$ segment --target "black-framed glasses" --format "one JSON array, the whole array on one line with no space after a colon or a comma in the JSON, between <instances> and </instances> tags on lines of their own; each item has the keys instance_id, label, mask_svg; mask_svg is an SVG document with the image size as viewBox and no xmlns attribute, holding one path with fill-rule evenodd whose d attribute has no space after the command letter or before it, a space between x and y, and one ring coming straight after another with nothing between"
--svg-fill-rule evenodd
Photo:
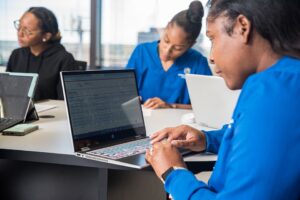
<instances>
[{"instance_id":1,"label":"black-framed glasses","mask_svg":"<svg viewBox=\"0 0 300 200\"><path fill-rule=\"evenodd\" d=\"M40 31L31 31L25 28L22 28L20 24L20 20L16 20L13 22L14 24L15 29L19 32L20 30L24 35L28 36L32 35L36 32L42 32Z\"/></svg>"}]
</instances>

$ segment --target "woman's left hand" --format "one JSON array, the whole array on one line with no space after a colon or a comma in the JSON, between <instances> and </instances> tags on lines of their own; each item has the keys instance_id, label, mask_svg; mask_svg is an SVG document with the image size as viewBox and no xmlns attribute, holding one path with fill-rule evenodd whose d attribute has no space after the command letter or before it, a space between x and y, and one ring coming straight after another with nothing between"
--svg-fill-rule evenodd
<instances>
[{"instance_id":1,"label":"woman's left hand","mask_svg":"<svg viewBox=\"0 0 300 200\"><path fill-rule=\"evenodd\" d=\"M151 98L147 100L144 104L144 107L147 108L151 109L164 108L171 108L171 105L165 102L159 98L157 97L153 98Z\"/></svg>"},{"instance_id":2,"label":"woman's left hand","mask_svg":"<svg viewBox=\"0 0 300 200\"><path fill-rule=\"evenodd\" d=\"M151 149L146 151L146 159L152 166L157 176L160 178L163 173L171 167L175 166L178 167L182 167L186 168L186 166L179 152L176 147L172 146L171 143L166 140L163 140L163 141L155 143L152 147Z\"/></svg>"}]
</instances>

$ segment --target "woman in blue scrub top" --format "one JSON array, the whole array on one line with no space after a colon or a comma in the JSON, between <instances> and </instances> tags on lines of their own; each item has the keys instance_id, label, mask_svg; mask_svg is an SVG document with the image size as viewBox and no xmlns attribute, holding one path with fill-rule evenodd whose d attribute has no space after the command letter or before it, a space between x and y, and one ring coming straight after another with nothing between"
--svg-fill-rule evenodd
<instances>
[{"instance_id":1,"label":"woman in blue scrub top","mask_svg":"<svg viewBox=\"0 0 300 200\"><path fill-rule=\"evenodd\" d=\"M193 1L190 5L188 10L183 10L174 16L165 29L164 33L161 37L160 41L153 41L155 42L141 44L136 47L127 64L127 68L132 68L136 70L139 93L141 97L145 107L153 109L158 108L191 108L189 96L184 75L188 73L195 74L212 75L206 58L198 52L191 48L195 43L201 29L203 13L203 7L200 1Z\"/></svg>"},{"instance_id":2,"label":"woman in blue scrub top","mask_svg":"<svg viewBox=\"0 0 300 200\"><path fill-rule=\"evenodd\" d=\"M146 152L146 158L154 169L157 175L163 180L166 191L176 200L228 199L233 200L251 199L260 200L280 200L284 199L295 200L300 200L300 114L300 11L300 1L294 0L211 0L207 23L207 35L212 42L212 46L210 58L215 65L216 73L223 77L228 87L232 89L242 89L238 102L232 117L232 123L220 130L204 132L188 126L181 126L173 128L167 128L152 135L152 150ZM208 184L198 180L186 167L176 147L183 147L191 150L218 153L218 158Z\"/></svg>"}]
</instances>

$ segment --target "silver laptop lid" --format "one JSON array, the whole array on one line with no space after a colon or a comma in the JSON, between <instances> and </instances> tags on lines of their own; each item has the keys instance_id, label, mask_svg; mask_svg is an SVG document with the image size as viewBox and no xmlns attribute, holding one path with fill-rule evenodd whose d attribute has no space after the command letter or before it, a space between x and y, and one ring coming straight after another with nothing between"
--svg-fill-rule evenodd
<instances>
[{"instance_id":1,"label":"silver laptop lid","mask_svg":"<svg viewBox=\"0 0 300 200\"><path fill-rule=\"evenodd\" d=\"M146 136L146 132L136 83L136 79L134 70L100 70L96 71L83 71L61 72L64 94L67 106L67 110L70 128L72 133L74 148L75 152L93 149L111 145L128 139L141 138Z\"/></svg>"},{"instance_id":2,"label":"silver laptop lid","mask_svg":"<svg viewBox=\"0 0 300 200\"><path fill-rule=\"evenodd\" d=\"M215 76L208 76L191 74L187 74L186 77L187 84L192 106L196 121L200 125L208 127L217 129L230 122L237 101L241 90L231 90L227 87L225 82L223 78Z\"/></svg>"}]
</instances>

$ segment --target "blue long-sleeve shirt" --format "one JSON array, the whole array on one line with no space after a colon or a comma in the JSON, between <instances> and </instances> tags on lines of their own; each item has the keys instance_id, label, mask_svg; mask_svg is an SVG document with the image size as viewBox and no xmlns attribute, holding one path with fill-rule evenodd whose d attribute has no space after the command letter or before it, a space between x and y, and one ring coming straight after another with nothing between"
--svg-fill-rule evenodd
<instances>
[{"instance_id":1,"label":"blue long-sleeve shirt","mask_svg":"<svg viewBox=\"0 0 300 200\"><path fill-rule=\"evenodd\" d=\"M176 170L170 173L166 180L165 187L166 191L170 193L175 200L225 199L236 200L248 199L263 200L271 199L276 200L286 199L293 200L300 200L300 194L300 78L300 60L289 57L283 57L275 64L269 68L248 78L244 85L239 99L233 115L233 123L218 131L206 132L207 151L218 153L218 158L211 177L208 184L198 181L192 173L187 170Z\"/></svg>"}]
</instances>

